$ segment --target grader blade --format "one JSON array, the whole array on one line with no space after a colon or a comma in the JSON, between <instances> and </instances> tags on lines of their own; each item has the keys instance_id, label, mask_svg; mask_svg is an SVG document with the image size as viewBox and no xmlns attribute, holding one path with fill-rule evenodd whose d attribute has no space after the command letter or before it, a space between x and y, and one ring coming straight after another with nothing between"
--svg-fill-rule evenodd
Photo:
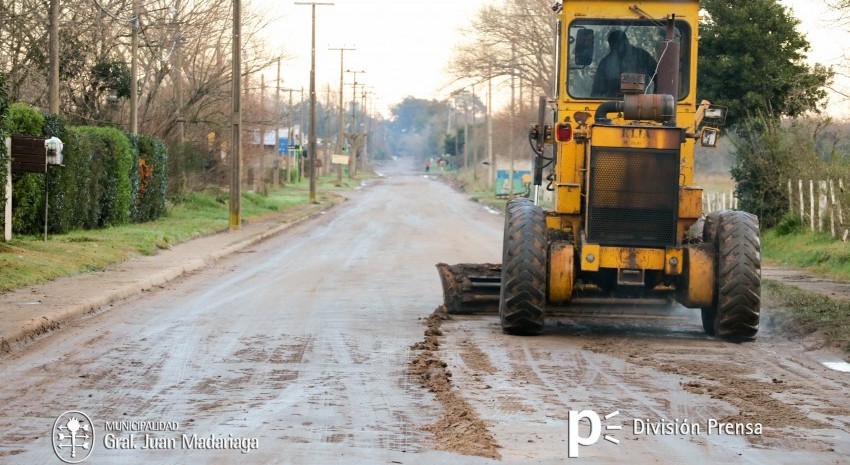
<instances>
[{"instance_id":1,"label":"grader blade","mask_svg":"<svg viewBox=\"0 0 850 465\"><path fill-rule=\"evenodd\" d=\"M501 264L463 264L449 265L440 263L436 265L443 285L444 301L449 314L467 314L498 313L501 275Z\"/></svg>"}]
</instances>

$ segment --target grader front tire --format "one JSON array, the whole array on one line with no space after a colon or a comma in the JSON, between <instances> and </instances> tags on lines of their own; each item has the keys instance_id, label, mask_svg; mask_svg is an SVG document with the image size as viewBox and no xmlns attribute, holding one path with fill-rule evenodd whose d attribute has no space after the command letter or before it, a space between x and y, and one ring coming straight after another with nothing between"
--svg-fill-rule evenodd
<instances>
[{"instance_id":1,"label":"grader front tire","mask_svg":"<svg viewBox=\"0 0 850 465\"><path fill-rule=\"evenodd\" d=\"M545 218L543 211L529 199L520 198L509 201L506 212L499 311L502 328L506 333L528 335L539 334L543 329L545 321L544 313L546 297L546 255Z\"/></svg>"},{"instance_id":2,"label":"grader front tire","mask_svg":"<svg viewBox=\"0 0 850 465\"><path fill-rule=\"evenodd\" d=\"M716 233L716 288L714 305L709 309L703 310L704 326L709 322L705 321L706 317L714 319L713 334L721 338L737 342L754 340L759 329L761 291L760 243L758 221L754 215L738 211L724 211L718 218ZM711 334L706 327L706 333Z\"/></svg>"}]
</instances>

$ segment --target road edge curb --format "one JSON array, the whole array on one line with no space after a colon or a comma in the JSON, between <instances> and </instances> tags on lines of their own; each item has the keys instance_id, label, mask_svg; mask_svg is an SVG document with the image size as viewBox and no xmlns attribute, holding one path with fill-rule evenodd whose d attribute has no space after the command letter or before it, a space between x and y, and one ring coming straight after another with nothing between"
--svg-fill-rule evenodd
<instances>
[{"instance_id":1,"label":"road edge curb","mask_svg":"<svg viewBox=\"0 0 850 465\"><path fill-rule=\"evenodd\" d=\"M226 247L209 253L205 256L167 267L143 280L134 282L109 291L99 297L75 304L61 311L32 320L17 330L0 336L0 354L13 352L13 347L25 344L44 334L60 329L62 324L120 300L138 295L157 286L161 286L182 276L204 268L227 256L247 247L264 241L291 228L318 217L347 200L344 196L337 196L327 205L318 205L301 216L287 222L279 223L257 233L237 241Z\"/></svg>"}]
</instances>

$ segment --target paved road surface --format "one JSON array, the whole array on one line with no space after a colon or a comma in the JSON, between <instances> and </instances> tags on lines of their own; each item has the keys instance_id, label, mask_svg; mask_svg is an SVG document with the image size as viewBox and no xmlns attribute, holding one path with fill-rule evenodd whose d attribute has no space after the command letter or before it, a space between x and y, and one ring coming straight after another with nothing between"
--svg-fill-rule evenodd
<instances>
[{"instance_id":1,"label":"paved road surface","mask_svg":"<svg viewBox=\"0 0 850 465\"><path fill-rule=\"evenodd\" d=\"M435 180L402 173L399 168L387 169L390 177L351 195L351 199L325 216L299 226L143 298L131 299L79 320L0 360L2 392L0 463L56 464L49 431L58 414L79 409L92 417L97 437L89 463L290 463L294 464L359 463L496 463L488 459L439 451L421 427L438 420L442 407L405 372L413 343L422 340L422 321L442 300L435 262L497 262L501 256L502 218ZM552 318L543 337L517 338L502 335L493 316L462 317L445 322L440 356L447 362L457 388L493 432L504 463L565 463L568 410L621 411L620 445L604 442L581 449L581 456L602 463L841 463L850 453L850 376L823 368L818 359L832 354L807 351L768 332L756 344L732 345L705 338L692 311L670 318ZM634 434L631 418L765 422L765 434L759 437L723 436L653 436ZM159 439L178 438L177 450L106 449L104 437L128 438L128 431L107 431L107 422L177 422L177 431L149 433ZM203 437L256 439L257 450L181 450L181 434ZM139 432L134 447L144 446L145 432Z\"/></svg>"}]
</instances>

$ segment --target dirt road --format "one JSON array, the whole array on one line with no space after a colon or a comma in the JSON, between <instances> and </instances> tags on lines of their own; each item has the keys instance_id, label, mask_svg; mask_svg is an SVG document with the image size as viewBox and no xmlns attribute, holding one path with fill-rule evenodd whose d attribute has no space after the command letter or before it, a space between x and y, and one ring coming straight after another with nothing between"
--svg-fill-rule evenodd
<instances>
[{"instance_id":1,"label":"dirt road","mask_svg":"<svg viewBox=\"0 0 850 465\"><path fill-rule=\"evenodd\" d=\"M472 202L439 181L402 173L403 166L388 170L389 177L352 195L342 207L142 298L128 300L81 319L0 360L3 441L0 445L0 464L59 463L51 446L51 426L62 411L80 411L92 418L96 437L88 463L283 463L290 464L359 463L497 463L490 459L443 451L425 426L439 424L444 405L407 370L416 353L409 348L423 339L424 319L442 300L435 262L497 262L501 255L502 217ZM666 318L553 318L541 337L517 338L501 334L495 317L464 317L443 321L436 356L446 362L455 394L485 426L503 463L566 463L568 411L589 409L605 414L618 410L618 445L605 441L581 449L581 457L603 463L842 463L850 453L850 375L826 369L819 362L836 354L809 351L768 331L754 344L732 345L704 338L693 312ZM634 434L633 419L763 422L762 436Z\"/></svg>"}]
</instances>

